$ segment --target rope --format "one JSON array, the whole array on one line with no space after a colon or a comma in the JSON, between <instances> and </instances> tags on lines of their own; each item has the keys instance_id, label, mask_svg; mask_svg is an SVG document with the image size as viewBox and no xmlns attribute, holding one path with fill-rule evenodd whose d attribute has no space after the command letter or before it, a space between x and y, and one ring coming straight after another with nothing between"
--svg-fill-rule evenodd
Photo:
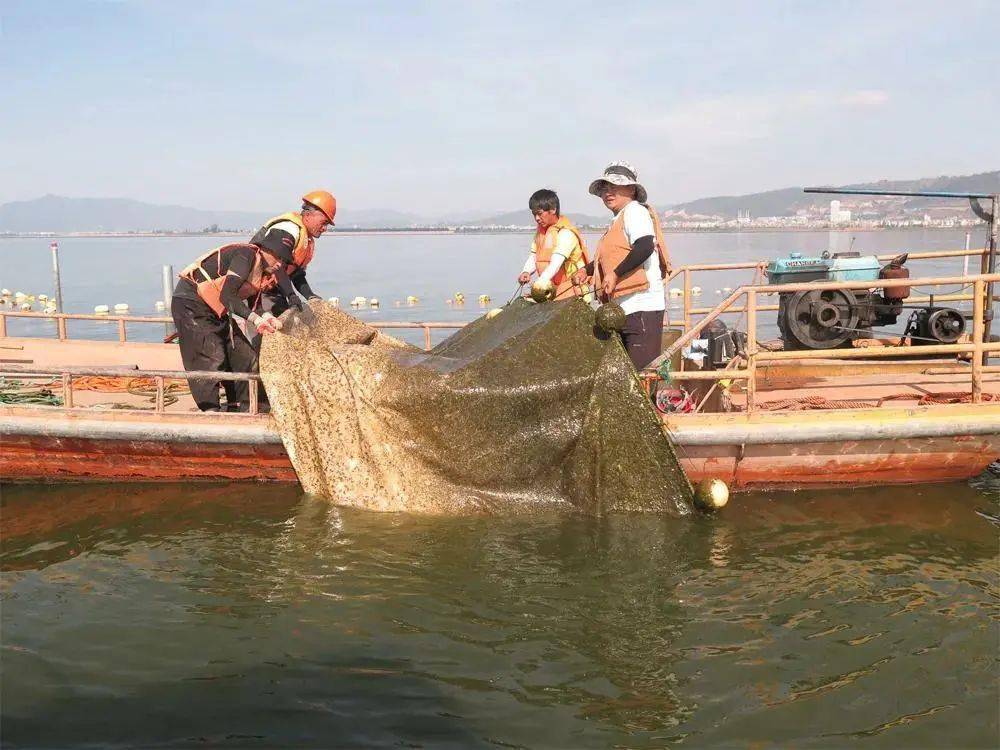
<instances>
[{"instance_id":1,"label":"rope","mask_svg":"<svg viewBox=\"0 0 1000 750\"><path fill-rule=\"evenodd\" d=\"M63 399L54 393L50 387L54 381L46 384L30 383L14 379L0 378L0 404L25 406L26 405L63 406Z\"/></svg>"},{"instance_id":2,"label":"rope","mask_svg":"<svg viewBox=\"0 0 1000 750\"><path fill-rule=\"evenodd\" d=\"M116 393L127 393L143 397L151 403L155 403L156 397L156 380L151 377L132 377L82 376L73 380L72 385L74 390ZM164 379L164 406L172 405L178 401L178 395L189 393L189 388L185 380L177 379ZM115 408L129 408L123 405L115 405Z\"/></svg>"},{"instance_id":3,"label":"rope","mask_svg":"<svg viewBox=\"0 0 1000 750\"><path fill-rule=\"evenodd\" d=\"M971 394L963 392L940 392L920 395L900 393L877 398L856 400L832 400L819 396L811 396L769 401L758 404L757 408L764 411L788 410L789 411L879 408L889 401L916 401L918 406L965 403L971 403ZM983 402L1000 401L1000 394L982 393Z\"/></svg>"}]
</instances>

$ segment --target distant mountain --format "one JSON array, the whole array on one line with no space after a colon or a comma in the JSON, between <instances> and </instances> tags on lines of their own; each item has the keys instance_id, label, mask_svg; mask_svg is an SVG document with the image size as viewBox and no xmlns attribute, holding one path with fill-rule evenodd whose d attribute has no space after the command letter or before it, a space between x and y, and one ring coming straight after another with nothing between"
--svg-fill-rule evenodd
<instances>
[{"instance_id":1,"label":"distant mountain","mask_svg":"<svg viewBox=\"0 0 1000 750\"><path fill-rule=\"evenodd\" d=\"M33 200L12 202L0 205L0 232L20 233L31 232L116 232L164 230L171 231L200 231L215 225L222 229L249 230L256 228L270 216L264 213L235 211L210 211L170 205L155 205L130 199L72 198L50 195Z\"/></svg>"},{"instance_id":2,"label":"distant mountain","mask_svg":"<svg viewBox=\"0 0 1000 750\"><path fill-rule=\"evenodd\" d=\"M670 211L730 218L736 218L738 211L749 211L751 216L791 216L801 209L828 204L836 196L803 193L801 186L737 196L718 196L699 199L667 207ZM909 180L887 180L841 186L846 188L909 191L924 190L939 191L1000 193L1000 170L966 176L947 176ZM915 209L933 204L936 199L908 199L902 202L907 209Z\"/></svg>"},{"instance_id":3,"label":"distant mountain","mask_svg":"<svg viewBox=\"0 0 1000 750\"><path fill-rule=\"evenodd\" d=\"M416 214L386 209L362 209L360 210L345 210L338 213L337 227L341 229L358 228L403 228L428 225L428 220Z\"/></svg>"},{"instance_id":4,"label":"distant mountain","mask_svg":"<svg viewBox=\"0 0 1000 750\"><path fill-rule=\"evenodd\" d=\"M69 232L199 231L212 227L250 232L271 216L266 212L205 210L173 205L156 205L129 199L72 198L48 195L36 199L0 204L0 233ZM670 214L703 215L736 218L739 211L748 211L752 217L794 215L798 210L827 206L831 196L804 194L799 186L737 196L716 196L658 208ZM473 212L433 218L391 209L366 209L352 210L344 208L338 216L338 228L393 228L451 226L532 226L532 219L526 208L476 219ZM1000 193L1000 170L972 175L862 183L845 187L891 190L925 190ZM583 227L606 226L608 214L590 215L567 212L574 222ZM894 204L910 212L942 203L931 199L898 199Z\"/></svg>"}]
</instances>

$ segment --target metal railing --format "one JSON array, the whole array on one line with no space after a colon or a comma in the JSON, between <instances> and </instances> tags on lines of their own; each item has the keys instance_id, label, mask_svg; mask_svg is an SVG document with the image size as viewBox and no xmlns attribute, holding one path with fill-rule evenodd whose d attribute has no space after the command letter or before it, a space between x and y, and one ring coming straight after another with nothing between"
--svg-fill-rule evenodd
<instances>
[{"instance_id":1,"label":"metal railing","mask_svg":"<svg viewBox=\"0 0 1000 750\"><path fill-rule=\"evenodd\" d=\"M130 323L162 325L172 323L172 318L164 316L140 316L96 314L54 313L0 310L0 338L8 337L7 318L19 318L55 320L57 325L56 337L60 340L69 340L67 321L98 321L117 324L118 343L128 342L126 323ZM464 327L465 323L431 322L369 322L365 324L377 329L421 329L424 333L424 347L426 351L432 348L432 330L456 330Z\"/></svg>"},{"instance_id":2,"label":"metal railing","mask_svg":"<svg viewBox=\"0 0 1000 750\"><path fill-rule=\"evenodd\" d=\"M950 354L971 354L971 402L982 403L983 373L995 371L984 363L985 355L1000 351L1000 342L988 342L984 340L987 289L990 284L1000 282L1000 273L962 276L895 279L880 279L876 281L828 282L746 285L738 288L693 325L647 368L647 377L656 377L652 373L664 360L668 360L694 339L710 323L723 314L737 311L734 305L741 297L747 298L744 306L737 309L747 314L746 366L742 368L715 370L670 372L670 380L746 380L746 414L756 410L757 368L763 362L786 362L790 360L833 359L839 360ZM758 304L758 295L816 290L864 290L882 288L969 284L974 288L970 297L973 302L973 329L970 342L924 345L908 347L859 348L791 351L769 351L760 347L756 333L758 311L768 308Z\"/></svg>"}]
</instances>

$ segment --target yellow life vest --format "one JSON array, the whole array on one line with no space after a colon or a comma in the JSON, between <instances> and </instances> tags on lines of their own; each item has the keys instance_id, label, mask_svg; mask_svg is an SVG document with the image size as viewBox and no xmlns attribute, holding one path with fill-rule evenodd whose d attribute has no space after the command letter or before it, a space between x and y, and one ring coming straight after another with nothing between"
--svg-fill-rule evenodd
<instances>
[{"instance_id":1,"label":"yellow life vest","mask_svg":"<svg viewBox=\"0 0 1000 750\"><path fill-rule=\"evenodd\" d=\"M302 219L300 213L288 212L272 218L267 221L254 236L251 242L255 244L262 240L271 227L279 223L288 221L294 223L299 229L298 239L292 251L292 261L287 267L287 272L289 276L297 270L305 268L314 257L314 240L310 237Z\"/></svg>"},{"instance_id":2,"label":"yellow life vest","mask_svg":"<svg viewBox=\"0 0 1000 750\"><path fill-rule=\"evenodd\" d=\"M276 287L277 281L273 271L282 264L275 258L255 245L234 244L221 246L201 255L178 275L195 285L198 296L221 318L228 312L221 300L222 289L229 274L211 276L204 268L204 262L214 254L216 258L216 269L222 269L222 252L240 248L252 248L255 254L249 277L243 282L237 294L243 300L269 291ZM251 309L256 305L256 301L251 305Z\"/></svg>"},{"instance_id":3,"label":"yellow life vest","mask_svg":"<svg viewBox=\"0 0 1000 750\"><path fill-rule=\"evenodd\" d=\"M558 220L544 232L537 232L531 246L535 256L536 272L541 275L550 263L553 254L557 246L557 240L560 230L568 229L575 236L575 244L559 271L551 278L556 287L556 299L567 298L574 287L573 276L580 269L587 265L589 260L584 241L577 227L565 216L561 216Z\"/></svg>"}]
</instances>

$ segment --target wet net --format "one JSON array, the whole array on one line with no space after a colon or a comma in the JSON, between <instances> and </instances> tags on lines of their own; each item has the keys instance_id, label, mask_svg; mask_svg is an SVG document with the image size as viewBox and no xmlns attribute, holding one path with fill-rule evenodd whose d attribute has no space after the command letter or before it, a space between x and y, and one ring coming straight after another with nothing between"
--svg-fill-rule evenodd
<instances>
[{"instance_id":1,"label":"wet net","mask_svg":"<svg viewBox=\"0 0 1000 750\"><path fill-rule=\"evenodd\" d=\"M264 338L260 361L261 374L282 439L304 489L343 504L376 510L445 513L476 511L500 512L549 505L572 506L585 512L646 511L676 515L687 514L692 490L618 339L595 329L593 310L581 300L538 304L518 299L493 318L480 317L427 353L407 345L324 303L313 302L316 321Z\"/></svg>"}]
</instances>

